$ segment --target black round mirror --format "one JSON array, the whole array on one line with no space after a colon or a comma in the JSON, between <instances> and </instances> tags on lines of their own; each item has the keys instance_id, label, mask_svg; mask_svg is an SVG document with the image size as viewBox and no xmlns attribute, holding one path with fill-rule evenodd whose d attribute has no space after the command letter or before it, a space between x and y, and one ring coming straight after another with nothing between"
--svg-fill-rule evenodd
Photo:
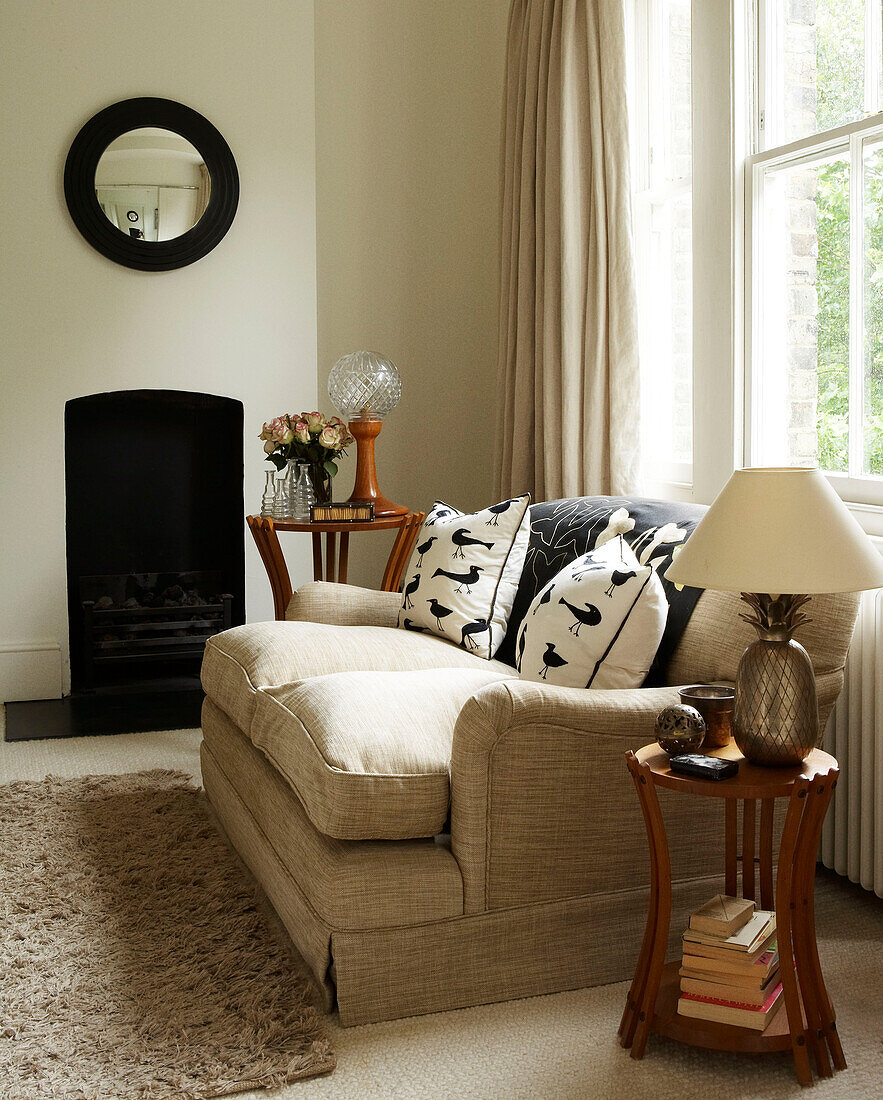
<instances>
[{"instance_id":1,"label":"black round mirror","mask_svg":"<svg viewBox=\"0 0 883 1100\"><path fill-rule=\"evenodd\" d=\"M158 98L137 98L116 103L98 113L84 125L71 146L65 166L64 185L66 201L73 220L84 238L103 255L125 266L145 270L167 270L188 265L214 249L231 225L238 205L239 183L234 156L220 133L203 116L182 104Z\"/></svg>"}]
</instances>

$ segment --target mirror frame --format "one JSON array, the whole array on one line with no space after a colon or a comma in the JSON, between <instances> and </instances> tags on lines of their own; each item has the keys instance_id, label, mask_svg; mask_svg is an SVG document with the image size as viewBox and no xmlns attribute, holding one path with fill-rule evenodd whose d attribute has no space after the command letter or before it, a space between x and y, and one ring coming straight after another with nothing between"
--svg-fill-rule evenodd
<instances>
[{"instance_id":1,"label":"mirror frame","mask_svg":"<svg viewBox=\"0 0 883 1100\"><path fill-rule=\"evenodd\" d=\"M149 97L141 97L118 102L97 113L83 126L70 147L64 170L64 194L72 219L85 240L106 257L121 265L140 270L161 271L183 267L203 257L215 247L228 231L235 215L239 198L239 177L233 153L218 130L199 113L175 101ZM126 132L145 127L158 127L174 132L189 141L202 156L212 182L208 204L200 220L187 232L171 240L154 242L130 238L110 222L99 205L95 187L96 169L101 156L111 143Z\"/></svg>"}]
</instances>

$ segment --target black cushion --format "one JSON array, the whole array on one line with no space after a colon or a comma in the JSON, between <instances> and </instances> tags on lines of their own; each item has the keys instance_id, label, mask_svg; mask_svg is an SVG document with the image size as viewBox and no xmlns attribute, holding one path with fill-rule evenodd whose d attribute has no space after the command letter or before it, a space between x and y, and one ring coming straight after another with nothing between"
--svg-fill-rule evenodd
<instances>
[{"instance_id":1,"label":"black cushion","mask_svg":"<svg viewBox=\"0 0 883 1100\"><path fill-rule=\"evenodd\" d=\"M641 562L652 561L657 567L670 606L664 635L645 683L649 685L664 682L663 671L684 630L701 593L700 589L684 587L680 592L664 577L673 552L692 532L707 509L703 505L637 498L583 497L537 503L531 507L531 533L524 566L504 640L494 658L515 666L515 637L534 597L565 565L594 548L598 538L607 528L612 515L623 508L635 525L623 535ZM680 541L654 543L670 523L687 534Z\"/></svg>"}]
</instances>

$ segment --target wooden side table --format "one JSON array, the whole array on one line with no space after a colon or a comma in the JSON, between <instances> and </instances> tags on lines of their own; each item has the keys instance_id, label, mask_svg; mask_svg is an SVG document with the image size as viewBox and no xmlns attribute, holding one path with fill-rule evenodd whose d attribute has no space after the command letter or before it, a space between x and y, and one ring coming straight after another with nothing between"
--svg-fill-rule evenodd
<instances>
[{"instance_id":1,"label":"wooden side table","mask_svg":"<svg viewBox=\"0 0 883 1100\"><path fill-rule=\"evenodd\" d=\"M292 594L290 576L278 539L277 531L303 532L312 534L314 580L347 582L349 539L350 532L399 530L390 553L381 584L382 591L398 591L402 576L426 513L420 512L375 518L372 522L348 523L311 523L286 519L276 520L266 517L246 516L247 522L267 572L273 595L276 620L284 620L287 606ZM326 538L323 562L322 535Z\"/></svg>"},{"instance_id":2,"label":"wooden side table","mask_svg":"<svg viewBox=\"0 0 883 1100\"><path fill-rule=\"evenodd\" d=\"M813 750L801 767L767 768L750 765L732 744L707 754L740 761L739 775L724 781L706 781L671 773L668 755L654 743L625 756L636 788L647 830L651 861L650 903L644 938L619 1030L621 1045L631 1048L631 1057L642 1058L650 1031L687 1044L710 1049L758 1053L791 1050L799 1084L812 1085L811 1052L819 1078L846 1067L832 1005L825 986L817 950L814 917L815 865L822 823L840 772L835 758L820 750ZM758 900L760 909L775 909L783 1001L764 1032L678 1015L680 960L664 964L670 925L671 886L670 861L665 828L656 793L656 785L684 794L725 799L725 891L736 897L738 866L741 862L742 897ZM775 799L789 799L781 838L775 888L773 881L773 834ZM738 802L742 801L741 857L738 853ZM755 869L759 872L759 900L755 888ZM758 801L760 805L758 841L756 826Z\"/></svg>"}]
</instances>

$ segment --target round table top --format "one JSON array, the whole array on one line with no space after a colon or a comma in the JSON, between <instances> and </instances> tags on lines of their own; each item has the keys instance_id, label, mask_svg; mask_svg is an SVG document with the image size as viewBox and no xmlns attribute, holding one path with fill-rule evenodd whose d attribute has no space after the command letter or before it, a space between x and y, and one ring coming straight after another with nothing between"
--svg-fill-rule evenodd
<instances>
[{"instance_id":1,"label":"round table top","mask_svg":"<svg viewBox=\"0 0 883 1100\"><path fill-rule=\"evenodd\" d=\"M313 523L288 519L273 519L273 525L276 530L313 533L328 533L355 532L377 530L386 530L401 527L410 513L396 515L376 517L373 521L355 522L342 521Z\"/></svg>"},{"instance_id":2,"label":"round table top","mask_svg":"<svg viewBox=\"0 0 883 1100\"><path fill-rule=\"evenodd\" d=\"M782 767L759 766L748 762L732 740L726 747L707 751L705 755L739 762L739 774L724 780L703 780L695 777L673 773L670 768L670 757L657 743L646 745L636 752L637 761L650 767L655 785L678 791L715 797L756 799L789 797L796 779L803 778L810 780L816 776L839 768L836 759L820 749L813 749L801 765Z\"/></svg>"}]
</instances>

